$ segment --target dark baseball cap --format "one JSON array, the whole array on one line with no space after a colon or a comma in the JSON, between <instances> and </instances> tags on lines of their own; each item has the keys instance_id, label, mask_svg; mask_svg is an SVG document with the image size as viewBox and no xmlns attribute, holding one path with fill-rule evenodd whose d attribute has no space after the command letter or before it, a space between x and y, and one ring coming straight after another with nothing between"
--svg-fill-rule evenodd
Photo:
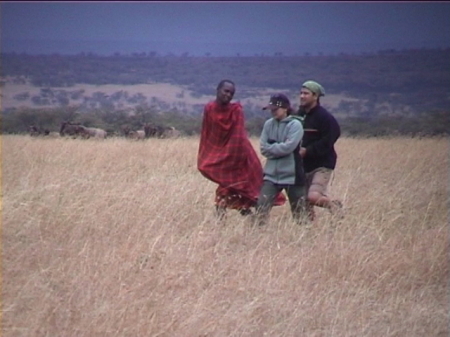
<instances>
[{"instance_id":1,"label":"dark baseball cap","mask_svg":"<svg viewBox=\"0 0 450 337\"><path fill-rule=\"evenodd\" d=\"M290 102L288 98L283 94L275 94L270 97L270 100L267 106L263 107L262 110L277 108L281 107L284 108L290 108Z\"/></svg>"}]
</instances>

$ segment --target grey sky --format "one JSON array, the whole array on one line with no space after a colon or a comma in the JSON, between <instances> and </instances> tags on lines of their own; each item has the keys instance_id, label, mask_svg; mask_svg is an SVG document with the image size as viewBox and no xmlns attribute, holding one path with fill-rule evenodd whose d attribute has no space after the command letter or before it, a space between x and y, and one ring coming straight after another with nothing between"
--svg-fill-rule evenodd
<instances>
[{"instance_id":1,"label":"grey sky","mask_svg":"<svg viewBox=\"0 0 450 337\"><path fill-rule=\"evenodd\" d=\"M84 47L99 52L146 52L153 50L164 53L170 51L179 52L183 50L192 54L204 53L208 49L212 54L259 53L266 51L267 55L275 52L298 53L323 51L327 52L370 51L388 48L417 48L450 47L450 2L152 2L7 2L0 3L1 17L2 46L4 51L27 47L13 41L26 40L31 49L33 45L49 52L69 50L82 52ZM42 40L55 40L46 46L42 44ZM61 39L67 43L61 44Z\"/></svg>"}]
</instances>

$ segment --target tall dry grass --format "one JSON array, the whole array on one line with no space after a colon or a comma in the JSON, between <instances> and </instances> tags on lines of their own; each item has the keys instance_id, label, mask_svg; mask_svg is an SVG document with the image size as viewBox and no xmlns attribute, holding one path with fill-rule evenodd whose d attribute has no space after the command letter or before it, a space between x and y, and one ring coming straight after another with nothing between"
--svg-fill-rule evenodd
<instances>
[{"instance_id":1,"label":"tall dry grass","mask_svg":"<svg viewBox=\"0 0 450 337\"><path fill-rule=\"evenodd\" d=\"M2 326L3 336L355 336L409 336L449 336L448 256L449 143L447 138L421 139L396 138L374 139L342 139L338 141L339 162L330 189L331 195L343 199L346 209L346 219L338 221L321 209L313 226L297 226L291 220L288 205L274 207L268 227L254 228L235 211L229 212L226 223L216 223L213 214L213 196L216 186L201 176L196 168L197 138L164 140L154 139L138 142L121 139L94 140L42 139L23 136L3 136L2 163L3 221ZM252 139L256 149L259 141Z\"/></svg>"}]
</instances>

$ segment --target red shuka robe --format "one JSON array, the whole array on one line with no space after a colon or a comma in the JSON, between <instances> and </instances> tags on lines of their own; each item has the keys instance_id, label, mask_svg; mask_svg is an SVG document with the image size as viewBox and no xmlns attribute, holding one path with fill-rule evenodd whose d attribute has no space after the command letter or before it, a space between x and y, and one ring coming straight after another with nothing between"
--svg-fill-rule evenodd
<instances>
[{"instance_id":1,"label":"red shuka robe","mask_svg":"<svg viewBox=\"0 0 450 337\"><path fill-rule=\"evenodd\" d=\"M225 206L232 209L241 209L255 206L263 181L263 170L262 165L247 135L245 127L242 107L240 103L233 103L223 106L214 101L207 104L204 109L197 164L199 170L203 176L219 185L216 191L216 204L225 202ZM281 192L276 199L275 205L283 205L286 199Z\"/></svg>"}]
</instances>

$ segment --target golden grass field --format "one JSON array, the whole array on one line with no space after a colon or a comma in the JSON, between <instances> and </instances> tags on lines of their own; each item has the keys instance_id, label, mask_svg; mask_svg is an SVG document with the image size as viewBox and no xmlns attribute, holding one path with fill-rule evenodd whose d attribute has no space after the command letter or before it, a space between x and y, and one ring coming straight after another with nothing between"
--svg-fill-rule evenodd
<instances>
[{"instance_id":1,"label":"golden grass field","mask_svg":"<svg viewBox=\"0 0 450 337\"><path fill-rule=\"evenodd\" d=\"M297 226L291 220L288 204L274 208L269 226L256 228L235 211L230 211L225 223L218 223L213 216L213 199L216 185L203 178L195 167L199 138L129 140L118 138L96 140L32 138L24 135L3 135L2 140L2 336L121 336L203 336L288 336L421 337L449 335L449 138L419 138L340 139L337 144L338 164L329 194L344 201L346 217L339 221L320 208L313 226ZM251 140L257 150L257 138Z\"/></svg>"}]
</instances>

